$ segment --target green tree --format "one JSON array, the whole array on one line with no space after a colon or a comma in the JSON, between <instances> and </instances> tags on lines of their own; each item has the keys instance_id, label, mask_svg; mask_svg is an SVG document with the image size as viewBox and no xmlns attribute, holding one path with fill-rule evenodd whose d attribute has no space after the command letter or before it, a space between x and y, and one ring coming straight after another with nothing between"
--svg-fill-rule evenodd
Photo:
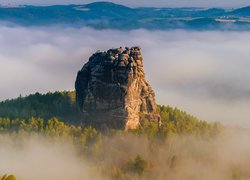
<instances>
[{"instance_id":1,"label":"green tree","mask_svg":"<svg viewBox=\"0 0 250 180\"><path fill-rule=\"evenodd\" d=\"M139 155L138 155L134 158L136 159L131 160L127 163L125 167L125 171L127 171L132 172L141 176L142 175L149 169L149 163L145 160Z\"/></svg>"},{"instance_id":2,"label":"green tree","mask_svg":"<svg viewBox=\"0 0 250 180\"><path fill-rule=\"evenodd\" d=\"M45 128L45 134L49 135L53 137L54 136L68 136L70 131L70 127L66 125L65 124L64 122L60 121L56 118L51 118L53 119L48 120L48 122Z\"/></svg>"}]
</instances>

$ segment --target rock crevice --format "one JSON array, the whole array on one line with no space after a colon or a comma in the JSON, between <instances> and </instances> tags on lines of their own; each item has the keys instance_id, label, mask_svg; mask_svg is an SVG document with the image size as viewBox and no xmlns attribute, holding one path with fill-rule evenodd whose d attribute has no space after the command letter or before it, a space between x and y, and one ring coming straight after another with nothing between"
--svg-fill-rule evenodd
<instances>
[{"instance_id":1,"label":"rock crevice","mask_svg":"<svg viewBox=\"0 0 250 180\"><path fill-rule=\"evenodd\" d=\"M140 48L139 47L125 48L126 49L121 48L111 49L106 52L97 52L90 57L89 60L78 73L75 84L77 100L80 109L85 116L86 120L96 126L106 126L111 128L126 129L124 130L133 129L139 127L142 116L150 121L156 121L160 122L159 116L157 113L157 106L155 100L155 95L153 90L145 78L145 74L143 68L143 60Z\"/></svg>"}]
</instances>

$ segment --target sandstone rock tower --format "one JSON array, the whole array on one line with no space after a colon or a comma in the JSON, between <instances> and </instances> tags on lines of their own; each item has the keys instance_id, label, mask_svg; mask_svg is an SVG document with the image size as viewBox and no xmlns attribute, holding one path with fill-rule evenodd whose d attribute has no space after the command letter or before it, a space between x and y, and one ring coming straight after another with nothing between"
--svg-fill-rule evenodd
<instances>
[{"instance_id":1,"label":"sandstone rock tower","mask_svg":"<svg viewBox=\"0 0 250 180\"><path fill-rule=\"evenodd\" d=\"M89 60L78 73L75 84L77 102L81 110L85 115L85 119L96 126L100 127L105 126L113 128L123 129L127 130L136 128L140 125L140 121L142 118L147 119L150 121L156 121L161 122L156 110L157 106L154 98L155 94L151 87L145 78L145 74L143 68L141 51L139 47L125 48L126 49L120 48L116 49L111 49L106 52L97 52L90 57Z\"/></svg>"}]
</instances>

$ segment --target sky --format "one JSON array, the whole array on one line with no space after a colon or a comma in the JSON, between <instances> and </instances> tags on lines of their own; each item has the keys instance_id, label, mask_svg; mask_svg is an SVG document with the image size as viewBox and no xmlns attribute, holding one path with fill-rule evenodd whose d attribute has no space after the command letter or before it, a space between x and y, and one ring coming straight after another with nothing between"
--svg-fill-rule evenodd
<instances>
[{"instance_id":1,"label":"sky","mask_svg":"<svg viewBox=\"0 0 250 180\"><path fill-rule=\"evenodd\" d=\"M249 52L250 32L223 32L209 31L205 32L185 31L158 31L136 30L127 32L123 32L114 30L106 30L100 31L88 28L76 29L55 27L51 28L40 28L10 27L0 26L0 100L17 97L21 94L23 96L38 92L45 93L49 91L64 90L70 90L74 89L74 84L77 73L92 54L98 50L104 51L114 47L139 45L142 49L146 76L156 93L156 97L157 103L177 107L190 113L204 120L213 121L221 121L226 124L245 125L250 127L250 123L249 119L250 115L249 109L250 93L250 73L249 69L250 65L250 56Z\"/></svg>"},{"instance_id":2,"label":"sky","mask_svg":"<svg viewBox=\"0 0 250 180\"><path fill-rule=\"evenodd\" d=\"M108 1L117 3L132 7L149 7L147 6L154 7L222 7L233 8L246 6L250 5L250 4L249 0L218 0L211 0L207 1L201 0L135 0L137 1L131 0L106 0ZM81 4L94 2L96 1L90 0L34 0L0 0L0 3L4 4L8 3L19 4L42 5L65 4Z\"/></svg>"}]
</instances>

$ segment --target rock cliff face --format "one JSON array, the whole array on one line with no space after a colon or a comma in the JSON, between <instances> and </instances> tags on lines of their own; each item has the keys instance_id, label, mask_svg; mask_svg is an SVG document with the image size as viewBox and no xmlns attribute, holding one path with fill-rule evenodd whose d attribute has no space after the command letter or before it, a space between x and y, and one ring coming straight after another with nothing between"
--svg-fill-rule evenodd
<instances>
[{"instance_id":1,"label":"rock cliff face","mask_svg":"<svg viewBox=\"0 0 250 180\"><path fill-rule=\"evenodd\" d=\"M78 73L75 84L77 100L79 106L87 121L99 127L108 127L128 130L136 128L140 125L140 121L143 117L151 121L156 121L160 122L160 118L156 111L157 106L154 98L155 94L151 87L145 78L145 74L143 68L142 57L141 52L139 47L126 48L111 49L106 52L97 52L90 57L89 60Z\"/></svg>"}]
</instances>

